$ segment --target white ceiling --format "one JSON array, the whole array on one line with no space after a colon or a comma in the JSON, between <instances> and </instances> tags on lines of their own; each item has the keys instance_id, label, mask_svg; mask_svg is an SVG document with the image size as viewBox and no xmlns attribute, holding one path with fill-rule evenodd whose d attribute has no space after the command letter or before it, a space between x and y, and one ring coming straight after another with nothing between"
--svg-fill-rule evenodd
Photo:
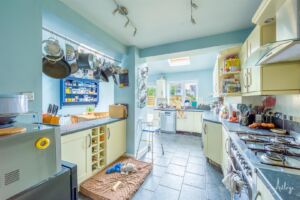
<instances>
[{"instance_id":1,"label":"white ceiling","mask_svg":"<svg viewBox=\"0 0 300 200\"><path fill-rule=\"evenodd\" d=\"M202 49L192 51L166 55L159 56L147 58L147 65L149 68L149 75L160 74L174 73L200 70L211 69L215 66L216 59L220 51L234 46L241 45L239 44L233 44L231 45L227 45L221 46ZM169 58L183 57L185 56L189 56L190 58L190 64L185 66L169 66L168 61Z\"/></svg>"},{"instance_id":2,"label":"white ceiling","mask_svg":"<svg viewBox=\"0 0 300 200\"><path fill-rule=\"evenodd\" d=\"M118 15L114 16L111 12L115 9L115 5L112 0L59 0L102 29L126 45L134 45L140 48L144 48L157 45L179 41L227 32L243 29L251 26L251 19L262 0L194 0L200 6L195 12L196 25L190 24L190 0L119 0L118 2L128 8L130 17L138 29L136 37L131 36L133 31L129 28L124 29L125 19Z\"/></svg>"}]
</instances>

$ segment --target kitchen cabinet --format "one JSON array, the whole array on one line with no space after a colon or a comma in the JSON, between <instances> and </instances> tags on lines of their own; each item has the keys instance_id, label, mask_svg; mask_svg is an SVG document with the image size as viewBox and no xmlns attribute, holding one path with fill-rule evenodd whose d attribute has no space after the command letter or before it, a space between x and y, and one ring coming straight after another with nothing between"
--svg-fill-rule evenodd
<instances>
[{"instance_id":1,"label":"kitchen cabinet","mask_svg":"<svg viewBox=\"0 0 300 200\"><path fill-rule=\"evenodd\" d=\"M241 61L242 69L245 65L248 57L250 56L257 50L262 46L266 44L271 43L276 41L276 23L274 22L272 23L266 24L262 26L258 25L255 27L243 44L239 53L239 57Z\"/></svg>"},{"instance_id":2,"label":"kitchen cabinet","mask_svg":"<svg viewBox=\"0 0 300 200\"><path fill-rule=\"evenodd\" d=\"M228 170L229 164L228 165L229 159L229 136L227 132L223 126L222 129L222 151L221 149L222 153L222 161L221 166L223 174L226 175Z\"/></svg>"},{"instance_id":3,"label":"kitchen cabinet","mask_svg":"<svg viewBox=\"0 0 300 200\"><path fill-rule=\"evenodd\" d=\"M189 132L198 133L202 133L202 113L200 112L195 112L183 111L182 115L181 113L178 113L182 111L178 111L176 119L176 131Z\"/></svg>"},{"instance_id":4,"label":"kitchen cabinet","mask_svg":"<svg viewBox=\"0 0 300 200\"><path fill-rule=\"evenodd\" d=\"M271 193L259 177L257 177L257 193L255 197L255 200L274 200L274 198Z\"/></svg>"},{"instance_id":5,"label":"kitchen cabinet","mask_svg":"<svg viewBox=\"0 0 300 200\"><path fill-rule=\"evenodd\" d=\"M91 149L92 143L91 138L92 130L90 129L91 130L80 131L82 132L75 133L61 137L61 156L62 160L67 161L73 163L77 165L77 169L78 183L79 184L91 175L92 171L91 166L90 168L92 161L91 156L92 152Z\"/></svg>"},{"instance_id":6,"label":"kitchen cabinet","mask_svg":"<svg viewBox=\"0 0 300 200\"><path fill-rule=\"evenodd\" d=\"M107 125L107 132L106 130L107 137L106 135L107 141L107 147L106 151L107 159L106 161L107 165L108 165L115 161L120 157L126 152L126 120L121 120L123 121L120 121L113 123Z\"/></svg>"},{"instance_id":7,"label":"kitchen cabinet","mask_svg":"<svg viewBox=\"0 0 300 200\"><path fill-rule=\"evenodd\" d=\"M268 95L291 94L300 94L300 62L289 62L287 63L280 63L258 66L243 68L242 73L243 74L242 89L243 96L260 95Z\"/></svg>"},{"instance_id":8,"label":"kitchen cabinet","mask_svg":"<svg viewBox=\"0 0 300 200\"><path fill-rule=\"evenodd\" d=\"M208 158L216 163L220 165L222 164L222 126L221 124L208 121L204 120L203 123L203 142L204 152L207 158Z\"/></svg>"},{"instance_id":9,"label":"kitchen cabinet","mask_svg":"<svg viewBox=\"0 0 300 200\"><path fill-rule=\"evenodd\" d=\"M164 79L160 79L156 81L156 98L160 98L161 99L166 98L166 80Z\"/></svg>"},{"instance_id":10,"label":"kitchen cabinet","mask_svg":"<svg viewBox=\"0 0 300 200\"><path fill-rule=\"evenodd\" d=\"M252 20L253 23L259 25L265 25L268 20L276 17L276 13L278 10L286 0L263 0L260 5L253 17Z\"/></svg>"}]
</instances>

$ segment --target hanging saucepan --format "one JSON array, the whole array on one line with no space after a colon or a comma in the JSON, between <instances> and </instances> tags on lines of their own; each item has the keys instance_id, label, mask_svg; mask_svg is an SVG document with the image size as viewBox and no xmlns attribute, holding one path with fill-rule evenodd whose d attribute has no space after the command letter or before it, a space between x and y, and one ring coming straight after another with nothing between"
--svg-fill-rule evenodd
<instances>
[{"instance_id":1,"label":"hanging saucepan","mask_svg":"<svg viewBox=\"0 0 300 200\"><path fill-rule=\"evenodd\" d=\"M60 47L58 41L52 38L47 39L49 40L44 40L42 43L42 48L43 56L44 54L42 65L43 63L43 73L44 73L50 77L60 79L62 79L70 75L71 71L71 68L69 64L65 61L64 56L63 50Z\"/></svg>"},{"instance_id":2,"label":"hanging saucepan","mask_svg":"<svg viewBox=\"0 0 300 200\"><path fill-rule=\"evenodd\" d=\"M66 53L66 57L65 57L67 62L68 62L71 68L71 74L72 74L76 73L79 69L77 63L77 52L72 45L66 43L65 48Z\"/></svg>"},{"instance_id":3,"label":"hanging saucepan","mask_svg":"<svg viewBox=\"0 0 300 200\"><path fill-rule=\"evenodd\" d=\"M109 80L106 76L104 72L101 68L102 67L97 67L95 71L94 72L94 78L98 80L100 80L105 82L109 82Z\"/></svg>"},{"instance_id":4,"label":"hanging saucepan","mask_svg":"<svg viewBox=\"0 0 300 200\"><path fill-rule=\"evenodd\" d=\"M51 59L52 58L48 56L43 58L43 74L44 72L47 76L58 79L62 79L65 78L71 74L71 68L69 64L64 60L66 59L62 59L58 61L54 62L50 60L49 61L49 57Z\"/></svg>"},{"instance_id":5,"label":"hanging saucepan","mask_svg":"<svg viewBox=\"0 0 300 200\"><path fill-rule=\"evenodd\" d=\"M77 61L78 67L82 69L95 69L95 66L94 65L96 57L93 54L89 53L79 53Z\"/></svg>"}]
</instances>

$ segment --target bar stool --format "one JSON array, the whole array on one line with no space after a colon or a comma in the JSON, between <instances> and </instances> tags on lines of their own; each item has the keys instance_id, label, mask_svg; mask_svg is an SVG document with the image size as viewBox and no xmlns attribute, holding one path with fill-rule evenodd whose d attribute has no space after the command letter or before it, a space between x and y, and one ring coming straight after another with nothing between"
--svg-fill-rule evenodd
<instances>
[{"instance_id":1,"label":"bar stool","mask_svg":"<svg viewBox=\"0 0 300 200\"><path fill-rule=\"evenodd\" d=\"M155 126L154 127L154 122L153 115L149 114L147 115L147 119L148 120L144 121L141 119L138 120L137 127L137 129L138 131L140 126L140 137L138 147L136 153L136 158L138 157L139 149L140 151L141 142L148 142L148 152L152 151L151 152L151 159L153 165L153 160L154 156L153 155L154 139L154 135L156 134L160 134L160 128ZM162 155L164 155L164 148L162 142L161 145ZM145 134L147 139L144 139L144 136Z\"/></svg>"}]
</instances>

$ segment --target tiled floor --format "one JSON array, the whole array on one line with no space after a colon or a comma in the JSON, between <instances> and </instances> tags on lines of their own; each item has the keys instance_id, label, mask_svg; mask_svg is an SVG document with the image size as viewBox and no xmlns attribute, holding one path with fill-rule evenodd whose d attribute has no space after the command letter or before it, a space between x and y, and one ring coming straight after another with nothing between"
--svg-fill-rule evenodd
<instances>
[{"instance_id":1,"label":"tiled floor","mask_svg":"<svg viewBox=\"0 0 300 200\"><path fill-rule=\"evenodd\" d=\"M222 174L207 162L204 156L201 141L201 137L190 136L174 134L163 134L155 136L154 147L154 165L152 173L147 178L145 182L140 189L134 196L133 200L145 200L149 199L154 200L205 200L209 199L212 200L229 200L231 197L221 182L222 178ZM151 155L149 152L143 159L147 161L151 161ZM165 151L165 155L161 155L161 149L160 144L163 144Z\"/></svg>"},{"instance_id":2,"label":"tiled floor","mask_svg":"<svg viewBox=\"0 0 300 200\"><path fill-rule=\"evenodd\" d=\"M206 161L201 144L201 137L190 136L174 134L161 134L155 136L154 147L154 164L152 173L147 178L142 186L132 199L135 200L209 200L229 200L230 196L221 181L222 177L221 173L213 167ZM143 159L147 161L151 161L151 155L149 152ZM161 155L161 143L163 144L165 151L165 155Z\"/></svg>"}]
</instances>

